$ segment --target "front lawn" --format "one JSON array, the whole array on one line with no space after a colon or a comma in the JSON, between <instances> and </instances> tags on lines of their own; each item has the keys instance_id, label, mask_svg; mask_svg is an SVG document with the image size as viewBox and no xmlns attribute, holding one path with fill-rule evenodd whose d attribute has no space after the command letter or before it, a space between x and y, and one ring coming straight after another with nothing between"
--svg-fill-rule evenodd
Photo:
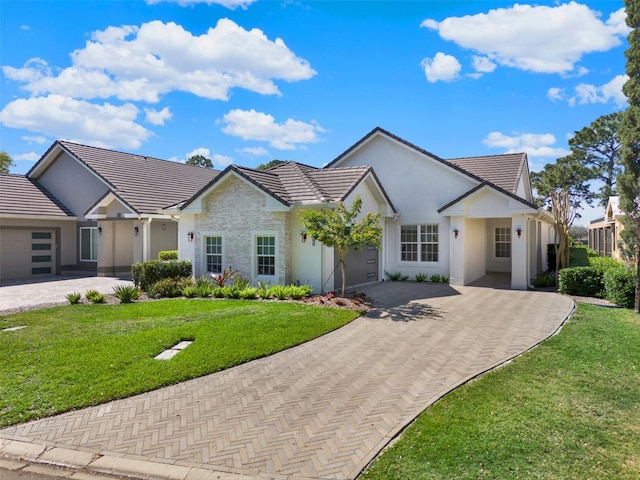
<instances>
[{"instance_id":1,"label":"front lawn","mask_svg":"<svg viewBox=\"0 0 640 480\"><path fill-rule=\"evenodd\" d=\"M344 309L332 309L294 303L229 300L195 300L175 299L130 304L108 305L72 305L26 312L0 317L0 329L25 325L21 330L0 332L0 427L136 394L222 370L300 344L344 325L358 316L357 312ZM152 358L182 340L194 340L189 347L170 360L159 361Z\"/></svg>"},{"instance_id":2,"label":"front lawn","mask_svg":"<svg viewBox=\"0 0 640 480\"><path fill-rule=\"evenodd\" d=\"M456 390L428 409L407 429L398 442L388 449L361 478L368 479L563 479L640 479L640 317L629 310L580 305L574 317L559 334L506 366Z\"/></svg>"}]
</instances>

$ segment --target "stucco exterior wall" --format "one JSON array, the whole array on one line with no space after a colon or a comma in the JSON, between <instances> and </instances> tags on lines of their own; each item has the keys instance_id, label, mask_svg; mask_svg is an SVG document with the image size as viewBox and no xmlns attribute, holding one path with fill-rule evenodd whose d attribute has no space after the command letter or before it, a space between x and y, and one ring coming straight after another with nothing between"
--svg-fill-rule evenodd
<instances>
[{"instance_id":1,"label":"stucco exterior wall","mask_svg":"<svg viewBox=\"0 0 640 480\"><path fill-rule=\"evenodd\" d=\"M83 221L85 212L100 198L107 192L108 188L106 184L99 179L85 167L67 154L63 152L36 181L43 186L77 216L79 221Z\"/></svg>"},{"instance_id":2,"label":"stucco exterior wall","mask_svg":"<svg viewBox=\"0 0 640 480\"><path fill-rule=\"evenodd\" d=\"M231 175L204 199L204 213L195 215L194 227L195 237L194 268L196 276L205 275L204 236L223 232L223 266L230 267L255 283L259 280L268 281L272 284L286 284L291 282L291 236L290 232L291 222L291 211L274 211L266 206L266 195L244 181ZM275 236L276 242L276 275L267 277L258 275L255 263L256 251L255 238L259 235Z\"/></svg>"}]
</instances>

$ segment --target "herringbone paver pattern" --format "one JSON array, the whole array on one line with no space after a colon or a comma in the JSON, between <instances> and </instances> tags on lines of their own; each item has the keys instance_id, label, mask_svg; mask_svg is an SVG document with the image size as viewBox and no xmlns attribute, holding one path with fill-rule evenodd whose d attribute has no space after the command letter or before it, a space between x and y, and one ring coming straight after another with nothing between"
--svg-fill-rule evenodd
<instances>
[{"instance_id":1,"label":"herringbone paver pattern","mask_svg":"<svg viewBox=\"0 0 640 480\"><path fill-rule=\"evenodd\" d=\"M462 382L522 352L554 333L574 308L571 299L550 293L385 282L368 287L368 294L377 301L377 309L337 331L293 349L222 372L138 396L1 430L0 438L118 457L195 467L262 478L300 479L304 478L347 479L354 478L396 434L431 403Z\"/></svg>"}]
</instances>

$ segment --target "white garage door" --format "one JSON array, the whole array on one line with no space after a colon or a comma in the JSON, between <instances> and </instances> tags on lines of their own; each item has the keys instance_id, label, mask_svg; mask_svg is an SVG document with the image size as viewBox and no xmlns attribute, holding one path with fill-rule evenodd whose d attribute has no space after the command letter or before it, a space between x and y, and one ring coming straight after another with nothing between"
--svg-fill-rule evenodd
<instances>
[{"instance_id":1,"label":"white garage door","mask_svg":"<svg viewBox=\"0 0 640 480\"><path fill-rule=\"evenodd\" d=\"M0 235L0 276L1 280L51 275L55 274L55 247L56 243L55 231L44 229L31 230L21 229L3 229Z\"/></svg>"}]
</instances>

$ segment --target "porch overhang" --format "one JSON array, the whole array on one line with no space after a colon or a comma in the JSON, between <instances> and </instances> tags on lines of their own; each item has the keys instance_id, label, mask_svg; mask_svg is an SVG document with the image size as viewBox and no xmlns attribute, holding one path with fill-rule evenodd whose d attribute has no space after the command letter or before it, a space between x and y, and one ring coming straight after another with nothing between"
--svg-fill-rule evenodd
<instances>
[{"instance_id":1,"label":"porch overhang","mask_svg":"<svg viewBox=\"0 0 640 480\"><path fill-rule=\"evenodd\" d=\"M438 213L444 216L460 216L468 218L498 218L511 217L514 215L538 215L540 211L538 207L534 204L529 202L487 182L483 182L445 205L438 210Z\"/></svg>"}]
</instances>

